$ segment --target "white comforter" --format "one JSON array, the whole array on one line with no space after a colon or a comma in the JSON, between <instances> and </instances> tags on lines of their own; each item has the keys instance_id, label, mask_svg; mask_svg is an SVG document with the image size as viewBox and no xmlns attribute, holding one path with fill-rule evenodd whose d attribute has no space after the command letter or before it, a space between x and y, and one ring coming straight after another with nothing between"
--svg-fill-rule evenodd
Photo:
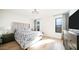
<instances>
[{"instance_id":1,"label":"white comforter","mask_svg":"<svg viewBox=\"0 0 79 59\"><path fill-rule=\"evenodd\" d=\"M23 30L19 30L15 32L15 39L19 44L21 47L21 48L25 49L29 47L41 39L43 34L42 33L42 32L37 31L33 31Z\"/></svg>"}]
</instances>

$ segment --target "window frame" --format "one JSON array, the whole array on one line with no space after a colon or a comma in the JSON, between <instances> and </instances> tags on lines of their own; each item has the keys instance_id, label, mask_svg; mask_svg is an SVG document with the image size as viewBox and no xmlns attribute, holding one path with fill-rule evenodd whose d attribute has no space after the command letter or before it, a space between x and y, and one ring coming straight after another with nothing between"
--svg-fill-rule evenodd
<instances>
[{"instance_id":1,"label":"window frame","mask_svg":"<svg viewBox=\"0 0 79 59\"><path fill-rule=\"evenodd\" d=\"M62 33L63 22L63 18L61 17L56 17L55 19L55 32L57 33ZM59 32L57 32L56 28L57 29L56 25L57 26L56 24L58 22L56 21L57 19L61 19L62 20L61 31Z\"/></svg>"}]
</instances>

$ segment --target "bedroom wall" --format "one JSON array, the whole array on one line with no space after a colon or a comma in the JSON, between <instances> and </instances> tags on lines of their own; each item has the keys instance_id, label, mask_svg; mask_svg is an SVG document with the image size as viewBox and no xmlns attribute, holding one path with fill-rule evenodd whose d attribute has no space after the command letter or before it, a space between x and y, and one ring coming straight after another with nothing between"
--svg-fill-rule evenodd
<instances>
[{"instance_id":1,"label":"bedroom wall","mask_svg":"<svg viewBox=\"0 0 79 59\"><path fill-rule=\"evenodd\" d=\"M60 37L62 35L60 33L56 33L55 30L55 17L51 14L52 15L48 14L45 16L43 16L43 19L45 20L41 20L42 24L41 25L41 31L43 31L46 36L55 37Z\"/></svg>"},{"instance_id":2,"label":"bedroom wall","mask_svg":"<svg viewBox=\"0 0 79 59\"><path fill-rule=\"evenodd\" d=\"M40 24L41 22L40 26L41 28L40 29L43 33L44 31L44 34L51 37L56 36L56 37L61 35L59 33L55 33L55 20L53 15L60 14L61 14L68 11L69 10L60 10L62 9L58 10L59 9L54 10L50 9L45 9L47 10L39 10L39 14L35 15L32 19L34 20L35 19L40 19ZM36 16L36 17L35 18L35 16Z\"/></svg>"},{"instance_id":3,"label":"bedroom wall","mask_svg":"<svg viewBox=\"0 0 79 59\"><path fill-rule=\"evenodd\" d=\"M61 14L66 12L70 10L64 9L38 9L38 12L40 13L36 14L32 14L33 9L29 9L25 10L21 9L17 10L16 9L12 10L4 9L6 10L0 10L0 25L1 23L0 27L4 27L7 28L7 29L11 27L11 23L15 21L19 22L23 22L31 24L31 28L33 28L33 24L34 26L33 21L36 19L40 19L40 24L41 22L40 27L40 29L43 33L44 31L44 34L51 37L56 36L60 36L60 34L56 33L55 32L55 20L54 15Z\"/></svg>"},{"instance_id":4,"label":"bedroom wall","mask_svg":"<svg viewBox=\"0 0 79 59\"><path fill-rule=\"evenodd\" d=\"M3 9L5 10L0 10L0 25L1 29L2 27L6 29L10 29L11 27L12 22L24 22L32 25L32 23L33 23L29 17L29 14L25 14L28 13L24 11L26 10L13 10ZM28 11L27 9L26 11ZM31 27L32 27L32 26L31 25Z\"/></svg>"},{"instance_id":5,"label":"bedroom wall","mask_svg":"<svg viewBox=\"0 0 79 59\"><path fill-rule=\"evenodd\" d=\"M40 19L40 24L41 22L40 26L41 28L39 29L43 32L44 32L45 35L52 37L54 36L55 37L61 37L61 34L60 33L56 33L55 30L55 15L60 15L69 11L70 13L70 15L74 13L76 10L77 9L70 9L72 10L64 9L44 9L42 11L42 9L37 11L39 11L39 14L31 16L34 18L32 18L33 20L36 19Z\"/></svg>"}]
</instances>

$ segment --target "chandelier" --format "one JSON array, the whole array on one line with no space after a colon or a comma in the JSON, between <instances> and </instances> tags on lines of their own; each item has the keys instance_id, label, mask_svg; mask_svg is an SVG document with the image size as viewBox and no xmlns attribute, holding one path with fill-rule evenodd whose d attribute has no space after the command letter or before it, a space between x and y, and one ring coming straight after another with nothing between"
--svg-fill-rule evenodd
<instances>
[{"instance_id":1,"label":"chandelier","mask_svg":"<svg viewBox=\"0 0 79 59\"><path fill-rule=\"evenodd\" d=\"M38 14L40 12L36 9L35 9L31 12L34 14Z\"/></svg>"}]
</instances>

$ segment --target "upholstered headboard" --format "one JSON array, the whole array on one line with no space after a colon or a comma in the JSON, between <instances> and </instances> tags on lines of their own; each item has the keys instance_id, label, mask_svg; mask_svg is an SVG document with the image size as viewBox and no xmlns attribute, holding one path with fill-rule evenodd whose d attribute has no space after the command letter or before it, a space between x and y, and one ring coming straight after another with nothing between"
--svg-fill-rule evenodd
<instances>
[{"instance_id":1,"label":"upholstered headboard","mask_svg":"<svg viewBox=\"0 0 79 59\"><path fill-rule=\"evenodd\" d=\"M12 25L12 29L11 27L12 31L13 32L14 32L18 29L21 30L25 30L30 29L30 24L17 22L13 22Z\"/></svg>"}]
</instances>

